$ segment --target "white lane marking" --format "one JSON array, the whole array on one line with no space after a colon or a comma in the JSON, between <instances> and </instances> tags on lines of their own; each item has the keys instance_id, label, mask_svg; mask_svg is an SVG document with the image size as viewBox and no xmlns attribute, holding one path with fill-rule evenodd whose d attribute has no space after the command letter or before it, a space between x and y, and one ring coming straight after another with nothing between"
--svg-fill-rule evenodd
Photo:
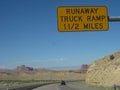
<instances>
[{"instance_id":1,"label":"white lane marking","mask_svg":"<svg viewBox=\"0 0 120 90\"><path fill-rule=\"evenodd\" d=\"M59 90L59 85L56 85L56 90Z\"/></svg>"}]
</instances>

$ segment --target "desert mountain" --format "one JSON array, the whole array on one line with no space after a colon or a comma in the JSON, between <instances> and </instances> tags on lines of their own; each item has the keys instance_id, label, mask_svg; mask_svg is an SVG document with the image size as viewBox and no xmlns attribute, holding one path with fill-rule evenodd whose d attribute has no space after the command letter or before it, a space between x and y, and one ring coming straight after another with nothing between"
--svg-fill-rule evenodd
<instances>
[{"instance_id":1,"label":"desert mountain","mask_svg":"<svg viewBox=\"0 0 120 90\"><path fill-rule=\"evenodd\" d=\"M79 80L84 79L86 74L85 72L87 71L88 65L85 64L81 66L81 69L75 70L70 71L72 70L53 70L38 68L29 67L24 65L19 66L14 70L8 70L10 71L6 70L1 70L0 73L0 80ZM85 73L82 73L83 72Z\"/></svg>"},{"instance_id":2,"label":"desert mountain","mask_svg":"<svg viewBox=\"0 0 120 90\"><path fill-rule=\"evenodd\" d=\"M116 52L107 56L105 56L102 58L98 60L97 60L91 64L87 72L86 81L87 82L90 84L96 85L107 86L113 86L115 84L120 85L120 51Z\"/></svg>"},{"instance_id":3,"label":"desert mountain","mask_svg":"<svg viewBox=\"0 0 120 90\"><path fill-rule=\"evenodd\" d=\"M16 71L32 71L35 70L31 67L27 67L24 65L20 65L22 66L18 66L16 69Z\"/></svg>"}]
</instances>

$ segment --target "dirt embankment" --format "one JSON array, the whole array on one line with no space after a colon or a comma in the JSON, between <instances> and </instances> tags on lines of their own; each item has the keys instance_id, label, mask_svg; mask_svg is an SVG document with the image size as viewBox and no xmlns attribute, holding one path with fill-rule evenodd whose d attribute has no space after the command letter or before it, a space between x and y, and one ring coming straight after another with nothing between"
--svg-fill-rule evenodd
<instances>
[{"instance_id":1,"label":"dirt embankment","mask_svg":"<svg viewBox=\"0 0 120 90\"><path fill-rule=\"evenodd\" d=\"M85 77L85 73L76 72L64 71L32 71L28 72L1 72L0 75L0 80L75 80L84 79Z\"/></svg>"},{"instance_id":2,"label":"dirt embankment","mask_svg":"<svg viewBox=\"0 0 120 90\"><path fill-rule=\"evenodd\" d=\"M107 86L111 86L115 84L120 85L120 51L116 52L107 56L104 57L100 59L95 61L95 62L92 63L87 72L86 78L86 82L90 84L96 85Z\"/></svg>"}]
</instances>

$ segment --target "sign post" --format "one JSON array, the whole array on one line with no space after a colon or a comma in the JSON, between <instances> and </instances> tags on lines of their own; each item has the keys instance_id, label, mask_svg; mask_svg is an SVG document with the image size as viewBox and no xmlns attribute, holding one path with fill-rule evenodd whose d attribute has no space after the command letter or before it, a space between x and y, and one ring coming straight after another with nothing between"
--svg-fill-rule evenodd
<instances>
[{"instance_id":1,"label":"sign post","mask_svg":"<svg viewBox=\"0 0 120 90\"><path fill-rule=\"evenodd\" d=\"M109 22L118 21L120 21L120 16L109 16Z\"/></svg>"},{"instance_id":2,"label":"sign post","mask_svg":"<svg viewBox=\"0 0 120 90\"><path fill-rule=\"evenodd\" d=\"M69 6L65 7L58 7L58 31L61 32L69 32L84 31L104 31L108 30L109 27L108 22L108 18L107 7L103 6L77 6L79 7L75 6Z\"/></svg>"}]
</instances>

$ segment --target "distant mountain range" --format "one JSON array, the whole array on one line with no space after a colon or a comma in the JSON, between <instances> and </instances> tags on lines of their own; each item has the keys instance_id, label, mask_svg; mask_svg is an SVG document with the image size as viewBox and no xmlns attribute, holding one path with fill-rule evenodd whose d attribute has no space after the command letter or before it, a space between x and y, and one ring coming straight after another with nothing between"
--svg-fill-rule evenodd
<instances>
[{"instance_id":1,"label":"distant mountain range","mask_svg":"<svg viewBox=\"0 0 120 90\"><path fill-rule=\"evenodd\" d=\"M83 79L81 80L85 79L86 72L89 66L90 65L83 64L85 65L80 66L82 67L77 69L61 70L54 70L43 68L36 68L30 67L23 65L16 67L16 69L8 70L10 69L0 69L0 80L79 80Z\"/></svg>"},{"instance_id":2,"label":"distant mountain range","mask_svg":"<svg viewBox=\"0 0 120 90\"><path fill-rule=\"evenodd\" d=\"M59 71L64 70L71 71L82 72L86 72L89 66L90 65L84 64L82 65L80 66L82 67L53 67L53 69L51 68L52 69L44 68L36 68L25 66L26 65L17 66L16 69L0 69L0 72L12 72L16 71L20 72L31 71L52 71L56 70L54 71L59 70L57 71L61 70ZM55 68L55 69L54 70L54 68Z\"/></svg>"}]
</instances>

